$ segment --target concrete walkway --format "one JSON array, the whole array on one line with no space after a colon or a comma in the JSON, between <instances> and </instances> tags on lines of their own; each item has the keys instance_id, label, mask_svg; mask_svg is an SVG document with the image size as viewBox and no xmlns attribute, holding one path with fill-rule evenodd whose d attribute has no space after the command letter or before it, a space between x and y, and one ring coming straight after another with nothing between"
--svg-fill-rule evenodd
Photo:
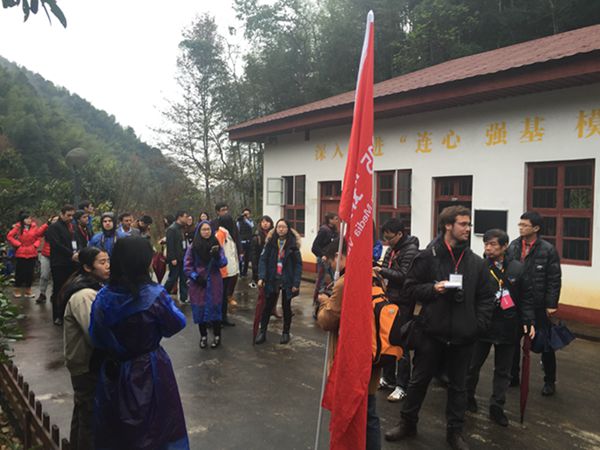
<instances>
[{"instance_id":1,"label":"concrete walkway","mask_svg":"<svg viewBox=\"0 0 600 450\"><path fill-rule=\"evenodd\" d=\"M255 347L250 343L256 291L247 287L247 279L238 282L238 310L230 316L237 326L223 330L223 346L216 350L198 348L199 333L191 318L191 308L185 304L182 308L189 320L186 329L163 343L173 362L185 412L188 431L193 449L313 449L323 363L325 335L315 324L311 316L312 286L304 283L299 297L293 301L292 341L286 346L279 345L281 319L272 320L267 343ZM468 416L465 433L473 449L600 449L600 422L597 417L600 400L600 343L578 339L558 355L559 380L556 397L541 397L542 377L538 356L532 355L531 393L524 427L518 424L518 389L510 389L506 411L512 424L505 429L490 422L486 413L491 387L491 356L482 372L478 396L481 413ZM49 304L38 306L31 300L18 300L28 317L23 323L27 339L15 345L15 361L53 421L58 424L63 435L68 434L72 404L70 379L62 360L62 329L51 324ZM432 384L423 408L418 436L404 443L384 443L383 449L445 449L445 389ZM397 421L400 405L386 402L387 392L378 392L378 406L384 432ZM327 424L324 423L321 449L328 448Z\"/></svg>"}]
</instances>

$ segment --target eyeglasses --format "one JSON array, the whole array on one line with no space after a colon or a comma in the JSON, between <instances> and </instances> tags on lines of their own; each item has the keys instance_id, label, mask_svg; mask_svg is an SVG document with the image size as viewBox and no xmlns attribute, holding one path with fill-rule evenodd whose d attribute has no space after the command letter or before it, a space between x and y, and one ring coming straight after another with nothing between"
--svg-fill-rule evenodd
<instances>
[{"instance_id":1,"label":"eyeglasses","mask_svg":"<svg viewBox=\"0 0 600 450\"><path fill-rule=\"evenodd\" d=\"M470 222L455 222L456 225L466 228L467 227L471 227L474 225Z\"/></svg>"},{"instance_id":2,"label":"eyeglasses","mask_svg":"<svg viewBox=\"0 0 600 450\"><path fill-rule=\"evenodd\" d=\"M523 223L518 223L518 228L532 228L532 225L531 224Z\"/></svg>"}]
</instances>

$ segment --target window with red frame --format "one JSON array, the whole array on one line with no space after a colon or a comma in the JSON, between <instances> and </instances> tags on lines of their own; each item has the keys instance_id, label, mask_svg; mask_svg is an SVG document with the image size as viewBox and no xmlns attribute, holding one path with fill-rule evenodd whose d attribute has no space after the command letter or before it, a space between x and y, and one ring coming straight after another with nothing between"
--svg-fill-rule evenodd
<instances>
[{"instance_id":1,"label":"window with red frame","mask_svg":"<svg viewBox=\"0 0 600 450\"><path fill-rule=\"evenodd\" d=\"M377 224L378 230L389 218L399 218L404 224L407 233L410 233L411 223L411 170L393 170L391 171L380 171L376 173L376 188Z\"/></svg>"},{"instance_id":2,"label":"window with red frame","mask_svg":"<svg viewBox=\"0 0 600 450\"><path fill-rule=\"evenodd\" d=\"M595 166L593 160L572 161L539 163L528 163L527 209L536 211L542 215L544 222L541 237L555 245L563 263L586 265L591 265Z\"/></svg>"},{"instance_id":3,"label":"window with red frame","mask_svg":"<svg viewBox=\"0 0 600 450\"><path fill-rule=\"evenodd\" d=\"M297 176L284 176L284 198L285 202L283 207L284 213L284 218L289 221L291 225L296 231L304 236L305 228L305 175L299 175Z\"/></svg>"}]
</instances>

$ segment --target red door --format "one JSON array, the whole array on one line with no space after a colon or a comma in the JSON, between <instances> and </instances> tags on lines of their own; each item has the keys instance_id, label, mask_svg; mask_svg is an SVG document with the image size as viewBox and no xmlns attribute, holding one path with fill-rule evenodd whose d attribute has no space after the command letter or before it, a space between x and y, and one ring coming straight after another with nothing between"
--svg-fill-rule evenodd
<instances>
[{"instance_id":1,"label":"red door","mask_svg":"<svg viewBox=\"0 0 600 450\"><path fill-rule=\"evenodd\" d=\"M325 182L320 182L320 204L319 227L324 221L325 214L329 212L338 213L341 194L341 181L329 181Z\"/></svg>"}]
</instances>

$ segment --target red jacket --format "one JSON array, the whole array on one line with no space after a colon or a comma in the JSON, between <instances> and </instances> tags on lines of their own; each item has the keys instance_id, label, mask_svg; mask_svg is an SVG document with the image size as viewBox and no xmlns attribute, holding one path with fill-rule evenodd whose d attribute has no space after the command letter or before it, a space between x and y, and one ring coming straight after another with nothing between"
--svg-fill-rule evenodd
<instances>
[{"instance_id":1,"label":"red jacket","mask_svg":"<svg viewBox=\"0 0 600 450\"><path fill-rule=\"evenodd\" d=\"M37 250L40 244L40 238L45 232L48 226L47 223L40 227L39 227L33 222L28 230L24 230L21 234L21 226L18 222L8 234L7 238L11 245L16 248L15 256L18 258L37 258Z\"/></svg>"}]
</instances>

